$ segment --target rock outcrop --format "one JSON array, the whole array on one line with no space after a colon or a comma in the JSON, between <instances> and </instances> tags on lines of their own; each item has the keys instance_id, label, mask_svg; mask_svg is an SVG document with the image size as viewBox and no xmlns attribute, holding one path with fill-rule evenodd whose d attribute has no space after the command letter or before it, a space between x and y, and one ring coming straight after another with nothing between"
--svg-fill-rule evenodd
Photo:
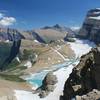
<instances>
[{"instance_id":1,"label":"rock outcrop","mask_svg":"<svg viewBox=\"0 0 100 100\"><path fill-rule=\"evenodd\" d=\"M94 89L97 89L99 92L100 88L100 60L99 62L100 56L100 47L98 47L93 49L87 54L82 56L79 64L75 67L70 75L70 76L67 80L64 87L63 96L61 96L61 100L72 100L70 99L77 96L77 95L81 96L86 94L90 92ZM76 99L79 100L89 100L87 99ZM95 100L97 100L96 98Z\"/></svg>"},{"instance_id":2,"label":"rock outcrop","mask_svg":"<svg viewBox=\"0 0 100 100\"><path fill-rule=\"evenodd\" d=\"M72 35L75 36L75 32L71 29L67 27L57 24L53 26L46 26L43 28L41 29L51 29L59 31L63 33L63 32L68 33L70 34L68 35Z\"/></svg>"},{"instance_id":3,"label":"rock outcrop","mask_svg":"<svg viewBox=\"0 0 100 100\"><path fill-rule=\"evenodd\" d=\"M100 91L96 90L97 89L92 89L94 90L90 92L85 95L81 96L76 96L76 100L100 100Z\"/></svg>"},{"instance_id":4,"label":"rock outcrop","mask_svg":"<svg viewBox=\"0 0 100 100\"><path fill-rule=\"evenodd\" d=\"M37 89L36 92L38 92L40 97L41 98L43 98L46 97L51 91L52 93L55 87L56 82L57 84L57 77L55 75L54 76L52 72L51 72L47 74L42 83L42 86Z\"/></svg>"},{"instance_id":5,"label":"rock outcrop","mask_svg":"<svg viewBox=\"0 0 100 100\"><path fill-rule=\"evenodd\" d=\"M75 32L70 29L70 28L63 26L62 26L58 24L57 24L53 26L46 26L42 28L33 30L33 35L36 39L37 40L40 42L44 43L48 43L47 44L52 42L53 41L62 40L60 39L65 40L66 36L69 37L75 37Z\"/></svg>"},{"instance_id":6,"label":"rock outcrop","mask_svg":"<svg viewBox=\"0 0 100 100\"><path fill-rule=\"evenodd\" d=\"M3 41L9 40L10 41L17 41L21 39L25 39L25 38L18 30L14 29L7 28L9 29L4 28L0 28L0 40Z\"/></svg>"},{"instance_id":7,"label":"rock outcrop","mask_svg":"<svg viewBox=\"0 0 100 100\"><path fill-rule=\"evenodd\" d=\"M98 44L99 42L100 44L100 8L95 8L97 9L93 9L89 10L86 17L82 27L79 32L79 36L82 38L86 38L93 41Z\"/></svg>"}]
</instances>

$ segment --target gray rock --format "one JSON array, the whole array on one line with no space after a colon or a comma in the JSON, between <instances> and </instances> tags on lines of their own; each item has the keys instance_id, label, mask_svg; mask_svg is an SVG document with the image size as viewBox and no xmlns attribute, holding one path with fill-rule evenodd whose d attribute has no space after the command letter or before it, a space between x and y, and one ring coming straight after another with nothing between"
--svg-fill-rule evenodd
<instances>
[{"instance_id":1,"label":"gray rock","mask_svg":"<svg viewBox=\"0 0 100 100\"><path fill-rule=\"evenodd\" d=\"M49 94L49 93L54 91L55 85L58 81L57 82L57 77L55 75L54 76L52 72L51 72L47 74L42 83L42 86L38 88L35 92L35 93L39 93L40 98L43 98Z\"/></svg>"},{"instance_id":2,"label":"gray rock","mask_svg":"<svg viewBox=\"0 0 100 100\"><path fill-rule=\"evenodd\" d=\"M40 98L43 98L47 96L47 92L42 90L39 94Z\"/></svg>"},{"instance_id":3,"label":"gray rock","mask_svg":"<svg viewBox=\"0 0 100 100\"><path fill-rule=\"evenodd\" d=\"M99 100L94 98L98 97L99 98L98 96L100 96L100 94L97 93L99 93L98 91L100 91L100 52L98 48L96 48L92 49L88 54L82 56L79 64L75 67L70 75L70 76L65 83L63 94L63 97L62 95L61 100L72 100L70 99L76 96L77 99L76 100ZM90 99L87 99L87 94L89 95L88 98ZM98 89L99 90L97 91L95 90L92 89ZM81 95L81 99L80 99L79 95ZM91 92L92 90L94 91L92 92Z\"/></svg>"},{"instance_id":4,"label":"gray rock","mask_svg":"<svg viewBox=\"0 0 100 100\"><path fill-rule=\"evenodd\" d=\"M55 87L53 86L55 85L47 85L46 88L47 91L52 92L53 92Z\"/></svg>"},{"instance_id":5,"label":"gray rock","mask_svg":"<svg viewBox=\"0 0 100 100\"><path fill-rule=\"evenodd\" d=\"M57 82L57 78L55 74L54 76L52 72L51 72L47 74L43 81L43 84L46 85L55 85Z\"/></svg>"},{"instance_id":6,"label":"gray rock","mask_svg":"<svg viewBox=\"0 0 100 100\"><path fill-rule=\"evenodd\" d=\"M92 89L94 90L90 92L85 95L81 96L76 96L76 100L100 100L100 91L96 90L97 89Z\"/></svg>"},{"instance_id":7,"label":"gray rock","mask_svg":"<svg viewBox=\"0 0 100 100\"><path fill-rule=\"evenodd\" d=\"M100 19L97 17L100 17L100 9L96 9L98 8L90 10L89 10L86 17L82 27L79 32L79 36L83 38L86 38L91 40L98 44L99 42L100 44Z\"/></svg>"}]
</instances>

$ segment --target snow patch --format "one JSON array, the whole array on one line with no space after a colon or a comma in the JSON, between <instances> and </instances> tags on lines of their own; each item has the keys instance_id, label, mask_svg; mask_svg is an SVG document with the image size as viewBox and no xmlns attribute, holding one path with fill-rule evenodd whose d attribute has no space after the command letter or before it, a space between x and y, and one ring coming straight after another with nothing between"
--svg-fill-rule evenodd
<instances>
[{"instance_id":1,"label":"snow patch","mask_svg":"<svg viewBox=\"0 0 100 100\"><path fill-rule=\"evenodd\" d=\"M70 44L71 47L74 52L75 52L76 56L76 57L80 57L85 54L89 52L91 49L91 48L97 46L92 42L91 42L88 40L82 40L76 39L76 42L70 43L72 42L67 43Z\"/></svg>"},{"instance_id":2,"label":"snow patch","mask_svg":"<svg viewBox=\"0 0 100 100\"><path fill-rule=\"evenodd\" d=\"M16 57L16 60L20 63L21 63L20 59L18 58L20 57Z\"/></svg>"},{"instance_id":3,"label":"snow patch","mask_svg":"<svg viewBox=\"0 0 100 100\"><path fill-rule=\"evenodd\" d=\"M4 42L8 43L11 41L7 40Z\"/></svg>"},{"instance_id":4,"label":"snow patch","mask_svg":"<svg viewBox=\"0 0 100 100\"><path fill-rule=\"evenodd\" d=\"M34 40L34 42L39 43L39 41L38 40Z\"/></svg>"},{"instance_id":5,"label":"snow patch","mask_svg":"<svg viewBox=\"0 0 100 100\"><path fill-rule=\"evenodd\" d=\"M31 61L27 61L27 62L24 66L28 68L31 68L32 66L32 65Z\"/></svg>"},{"instance_id":6,"label":"snow patch","mask_svg":"<svg viewBox=\"0 0 100 100\"><path fill-rule=\"evenodd\" d=\"M100 14L100 10L99 12L92 12L95 14Z\"/></svg>"},{"instance_id":7,"label":"snow patch","mask_svg":"<svg viewBox=\"0 0 100 100\"><path fill-rule=\"evenodd\" d=\"M89 17L89 19L91 19L100 20L100 16L96 16L98 17Z\"/></svg>"},{"instance_id":8,"label":"snow patch","mask_svg":"<svg viewBox=\"0 0 100 100\"><path fill-rule=\"evenodd\" d=\"M15 91L15 95L17 99L18 100L37 100L33 98L33 96L32 92L25 91L21 90L15 90L14 93Z\"/></svg>"}]
</instances>

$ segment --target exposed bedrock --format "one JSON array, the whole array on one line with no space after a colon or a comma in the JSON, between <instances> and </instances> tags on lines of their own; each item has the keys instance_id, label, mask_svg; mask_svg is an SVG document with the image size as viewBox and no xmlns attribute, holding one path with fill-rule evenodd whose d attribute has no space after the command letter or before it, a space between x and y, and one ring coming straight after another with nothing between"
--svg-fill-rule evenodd
<instances>
[{"instance_id":1,"label":"exposed bedrock","mask_svg":"<svg viewBox=\"0 0 100 100\"><path fill-rule=\"evenodd\" d=\"M67 80L65 84L63 92L63 96L61 96L61 100L72 100L70 99L77 96L81 96L86 95L90 92L93 92L93 89L97 89L99 92L100 88L100 47L98 47L93 49L87 54L82 56L79 64L75 67L70 75L70 76ZM76 99L79 100L91 100L89 99ZM92 100L96 100L100 99L100 96L98 96L98 99L94 99Z\"/></svg>"},{"instance_id":2,"label":"exposed bedrock","mask_svg":"<svg viewBox=\"0 0 100 100\"><path fill-rule=\"evenodd\" d=\"M92 9L88 11L87 15L83 24L79 32L79 36L82 38L85 38L93 41L98 44L99 42L100 44L100 8L95 8L97 9Z\"/></svg>"},{"instance_id":3,"label":"exposed bedrock","mask_svg":"<svg viewBox=\"0 0 100 100\"><path fill-rule=\"evenodd\" d=\"M46 97L49 93L54 91L55 87L55 85L57 82L57 77L55 75L54 76L52 72L49 72L46 76L42 82L42 86L37 89L36 92L38 92L40 97L41 98L42 98Z\"/></svg>"}]
</instances>

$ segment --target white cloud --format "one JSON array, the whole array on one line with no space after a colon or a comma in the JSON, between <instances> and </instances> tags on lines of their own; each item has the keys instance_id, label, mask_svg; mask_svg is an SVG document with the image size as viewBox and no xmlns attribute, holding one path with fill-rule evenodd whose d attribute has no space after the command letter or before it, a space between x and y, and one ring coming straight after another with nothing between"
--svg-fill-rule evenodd
<instances>
[{"instance_id":1,"label":"white cloud","mask_svg":"<svg viewBox=\"0 0 100 100\"><path fill-rule=\"evenodd\" d=\"M13 17L3 17L0 21L0 25L3 26L8 26L13 25L16 21L17 20Z\"/></svg>"},{"instance_id":2,"label":"white cloud","mask_svg":"<svg viewBox=\"0 0 100 100\"><path fill-rule=\"evenodd\" d=\"M13 25L16 21L17 20L13 17L7 17L2 13L0 13L0 26L5 26L3 27Z\"/></svg>"}]
</instances>

